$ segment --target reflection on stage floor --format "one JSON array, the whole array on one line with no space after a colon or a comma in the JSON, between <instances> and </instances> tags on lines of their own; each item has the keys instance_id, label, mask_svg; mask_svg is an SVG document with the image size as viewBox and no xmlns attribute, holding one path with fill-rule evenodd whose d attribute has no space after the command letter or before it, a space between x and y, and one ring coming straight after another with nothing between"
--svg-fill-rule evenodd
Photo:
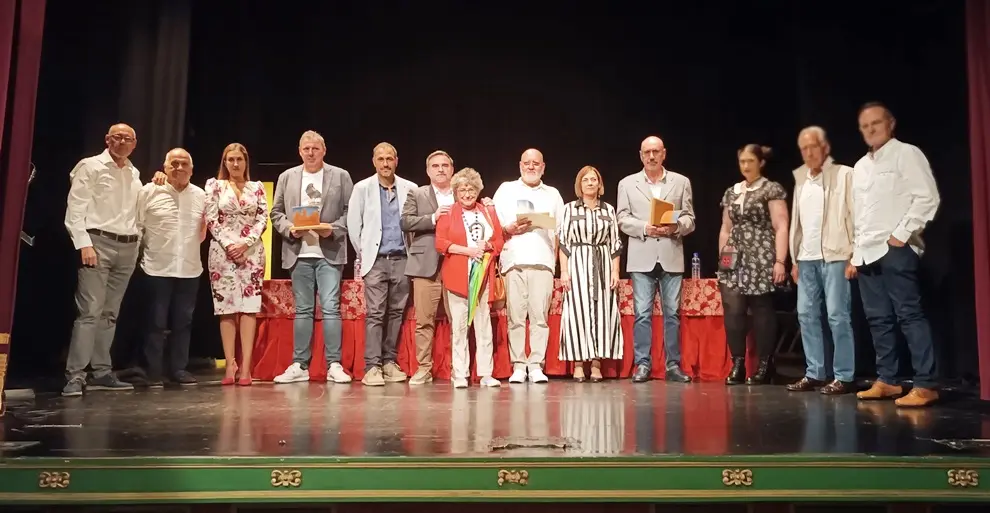
<instances>
[{"instance_id":1,"label":"reflection on stage floor","mask_svg":"<svg viewBox=\"0 0 990 513\"><path fill-rule=\"evenodd\" d=\"M207 383L181 389L92 392L81 398L42 397L29 404L13 404L3 419L4 457L261 456L557 457L683 455L713 457L728 455L798 455L969 456L990 454L984 441L990 437L990 417L976 401L957 400L925 410L899 410L891 402L873 403L858 401L854 396L826 397L816 393L789 393L781 386L729 387L716 383L676 384L659 381L636 385L626 380L594 384L557 380L545 385L504 385L496 389L453 390L447 381L414 388L402 383L376 387L314 383L279 384L257 383L251 387L222 387Z\"/></svg>"}]
</instances>

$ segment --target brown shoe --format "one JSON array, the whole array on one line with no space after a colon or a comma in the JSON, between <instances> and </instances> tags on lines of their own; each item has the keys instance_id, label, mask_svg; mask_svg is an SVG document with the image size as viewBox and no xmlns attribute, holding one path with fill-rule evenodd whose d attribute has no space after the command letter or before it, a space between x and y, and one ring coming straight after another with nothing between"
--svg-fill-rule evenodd
<instances>
[{"instance_id":1,"label":"brown shoe","mask_svg":"<svg viewBox=\"0 0 990 513\"><path fill-rule=\"evenodd\" d=\"M820 393L824 395L841 395L851 393L855 391L855 386L854 382L846 382L835 380L820 389Z\"/></svg>"},{"instance_id":2,"label":"brown shoe","mask_svg":"<svg viewBox=\"0 0 990 513\"><path fill-rule=\"evenodd\" d=\"M895 400L895 405L899 407L926 407L938 400L939 395L935 390L915 387L911 389L909 393L903 397Z\"/></svg>"},{"instance_id":3,"label":"brown shoe","mask_svg":"<svg viewBox=\"0 0 990 513\"><path fill-rule=\"evenodd\" d=\"M824 385L824 382L819 380L804 377L796 383L789 384L785 388L790 391L801 392L811 391Z\"/></svg>"},{"instance_id":4,"label":"brown shoe","mask_svg":"<svg viewBox=\"0 0 990 513\"><path fill-rule=\"evenodd\" d=\"M874 382L871 388L857 393L857 398L864 400L874 400L889 399L901 395L904 389L900 386L889 385L878 380Z\"/></svg>"}]
</instances>

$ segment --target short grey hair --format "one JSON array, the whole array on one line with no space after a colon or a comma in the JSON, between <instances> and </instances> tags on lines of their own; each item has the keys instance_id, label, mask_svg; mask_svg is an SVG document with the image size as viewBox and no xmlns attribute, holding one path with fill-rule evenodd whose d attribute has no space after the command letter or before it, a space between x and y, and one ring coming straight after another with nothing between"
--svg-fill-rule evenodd
<instances>
[{"instance_id":1,"label":"short grey hair","mask_svg":"<svg viewBox=\"0 0 990 513\"><path fill-rule=\"evenodd\" d=\"M456 192L461 186L469 186L475 188L479 194L480 194L483 189L483 182L479 173L475 169L467 167L462 169L453 175L451 182L452 191Z\"/></svg>"},{"instance_id":2,"label":"short grey hair","mask_svg":"<svg viewBox=\"0 0 990 513\"><path fill-rule=\"evenodd\" d=\"M301 135L299 142L299 146L301 147L307 142L311 141L319 143L326 150L326 146L324 138L318 132L311 130L307 130Z\"/></svg>"},{"instance_id":3,"label":"short grey hair","mask_svg":"<svg viewBox=\"0 0 990 513\"><path fill-rule=\"evenodd\" d=\"M177 147L170 150L166 155L164 164L165 163L166 167L176 156L183 156L189 159L190 166L194 166L193 159L191 155L188 151L181 147Z\"/></svg>"},{"instance_id":4,"label":"short grey hair","mask_svg":"<svg viewBox=\"0 0 990 513\"><path fill-rule=\"evenodd\" d=\"M799 133L798 140L800 145L800 139L806 134L814 134L821 144L825 145L829 144L826 132L822 127L814 125L803 128Z\"/></svg>"}]
</instances>

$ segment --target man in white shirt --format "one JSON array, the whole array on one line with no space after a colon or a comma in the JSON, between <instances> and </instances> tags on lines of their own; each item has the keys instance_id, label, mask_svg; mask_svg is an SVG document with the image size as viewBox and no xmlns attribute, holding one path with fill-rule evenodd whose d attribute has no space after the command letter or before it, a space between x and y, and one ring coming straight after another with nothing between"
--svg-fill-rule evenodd
<instances>
[{"instance_id":1,"label":"man in white shirt","mask_svg":"<svg viewBox=\"0 0 990 513\"><path fill-rule=\"evenodd\" d=\"M310 380L309 368L312 356L311 348L314 323L315 297L319 293L328 382L347 383L352 379L341 366L342 323L340 309L340 287L344 266L347 262L346 240L347 236L346 216L353 185L348 171L324 162L326 147L324 138L316 131L305 131L299 139L299 154L303 163L280 174L276 186L271 214L272 226L282 237L281 262L283 269L290 269L295 305L295 319L293 325L293 363L281 374L273 379L275 383L290 383ZM295 228L292 212L298 207L319 207L319 221L330 228L303 231Z\"/></svg>"},{"instance_id":2,"label":"man in white shirt","mask_svg":"<svg viewBox=\"0 0 990 513\"><path fill-rule=\"evenodd\" d=\"M73 327L66 367L66 383L62 396L81 396L84 388L88 390L133 390L132 384L121 382L112 372L110 349L114 338L119 307L136 264L138 252L137 198L142 186L139 173L128 158L136 146L135 130L124 123L111 126L105 137L106 150L101 154L80 160L70 174L70 187L64 224L76 249L80 251L81 267L78 272L75 300L78 314ZM86 381L86 366L91 368L91 380Z\"/></svg>"},{"instance_id":3,"label":"man in white shirt","mask_svg":"<svg viewBox=\"0 0 990 513\"><path fill-rule=\"evenodd\" d=\"M855 348L851 316L851 286L849 282L856 274L856 269L850 262L853 250L853 169L836 163L829 154L830 148L825 131L821 127L811 126L799 132L798 143L805 164L793 171L795 182L790 229L790 252L792 259L792 276L798 287L797 309L806 363L806 374L801 380L786 387L791 391L810 391L821 387L820 393L827 395L847 394L854 391ZM822 314L829 325L834 349L831 367L834 380L827 384L826 342Z\"/></svg>"},{"instance_id":4,"label":"man in white shirt","mask_svg":"<svg viewBox=\"0 0 990 513\"><path fill-rule=\"evenodd\" d=\"M441 257L435 247L435 233L437 218L447 214L454 201L454 196L450 181L453 174L453 161L449 154L437 149L426 158L427 173L431 183L417 188L409 193L403 206L401 218L401 229L411 237L405 273L412 280L412 293L416 319L416 346L417 370L409 380L410 385L424 384L432 381L432 356L436 314L442 301L443 291L440 272Z\"/></svg>"},{"instance_id":5,"label":"man in white shirt","mask_svg":"<svg viewBox=\"0 0 990 513\"><path fill-rule=\"evenodd\" d=\"M137 221L142 240L141 269L147 276L151 314L144 350L146 368L150 388L162 388L165 374L178 385L194 385L198 381L187 370L192 321L200 280L203 270L200 247L206 236L206 226L204 218L206 193L203 189L190 183L193 167L192 157L185 149L175 148L166 154L164 166L167 182L163 185L148 183L142 189L138 198ZM166 332L167 336L167 362L163 362L166 349Z\"/></svg>"},{"instance_id":6,"label":"man in white shirt","mask_svg":"<svg viewBox=\"0 0 990 513\"><path fill-rule=\"evenodd\" d=\"M924 246L921 236L924 228L934 217L940 203L940 197L928 160L919 148L894 138L895 119L890 111L881 103L869 103L860 109L858 119L860 131L870 151L855 164L853 177L855 241L852 262L857 267L864 312L869 323L876 353L878 379L871 388L858 394L859 399L887 399L902 395L903 389L896 379L898 364L895 330L897 324L907 341L914 371L913 386L909 393L895 401L897 406L914 407L927 406L938 399L936 365L930 326L922 309L918 270Z\"/></svg>"},{"instance_id":7,"label":"man in white shirt","mask_svg":"<svg viewBox=\"0 0 990 513\"><path fill-rule=\"evenodd\" d=\"M529 221L517 221L517 213L548 213L559 221L563 208L563 200L557 189L544 183L541 179L546 169L542 153L535 149L528 149L522 154L519 166L521 179L502 183L492 199L507 240L500 255L500 270L505 280L508 321L509 350L513 368L509 383L523 383L528 375L532 383L547 383L548 379L543 370L549 334L547 319L554 283L557 244L555 230L533 227ZM525 353L527 316L529 320L530 354Z\"/></svg>"}]
</instances>

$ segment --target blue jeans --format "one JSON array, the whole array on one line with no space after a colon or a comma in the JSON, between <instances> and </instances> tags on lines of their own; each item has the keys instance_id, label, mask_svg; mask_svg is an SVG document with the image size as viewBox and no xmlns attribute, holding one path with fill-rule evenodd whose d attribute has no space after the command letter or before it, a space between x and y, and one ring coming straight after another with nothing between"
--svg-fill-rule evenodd
<instances>
[{"instance_id":1,"label":"blue jeans","mask_svg":"<svg viewBox=\"0 0 990 513\"><path fill-rule=\"evenodd\" d=\"M658 263L653 271L645 273L637 272L630 272L633 288L635 316L634 331L634 365L644 365L651 368L652 326L653 307L658 287L661 294L662 309L664 320L665 369L679 368L681 358L680 343L680 313L682 273L671 273L664 271Z\"/></svg>"},{"instance_id":2,"label":"blue jeans","mask_svg":"<svg viewBox=\"0 0 990 513\"><path fill-rule=\"evenodd\" d=\"M908 346L914 371L914 387L934 389L937 385L936 364L930 326L922 308L918 274L920 258L909 246L899 247L890 246L887 253L878 261L858 268L860 289L865 315L869 323L876 355L877 369L880 382L891 385L897 385L896 375L899 367L896 347L895 324L899 326Z\"/></svg>"},{"instance_id":3,"label":"blue jeans","mask_svg":"<svg viewBox=\"0 0 990 513\"><path fill-rule=\"evenodd\" d=\"M304 369L308 368L311 360L311 344L316 292L318 292L322 316L326 362L329 369L330 364L341 361L342 325L340 310L340 286L342 275L342 266L332 265L323 258L299 258L292 270L291 277L295 303L295 311L293 341L294 346L293 361L300 364Z\"/></svg>"},{"instance_id":4,"label":"blue jeans","mask_svg":"<svg viewBox=\"0 0 990 513\"><path fill-rule=\"evenodd\" d=\"M826 356L827 350L825 325L829 327L833 346L832 371L836 380L848 382L854 381L855 347L851 316L851 286L845 275L846 261L826 262L821 259L798 262L797 309L806 364L806 378L825 381L828 375Z\"/></svg>"}]
</instances>

